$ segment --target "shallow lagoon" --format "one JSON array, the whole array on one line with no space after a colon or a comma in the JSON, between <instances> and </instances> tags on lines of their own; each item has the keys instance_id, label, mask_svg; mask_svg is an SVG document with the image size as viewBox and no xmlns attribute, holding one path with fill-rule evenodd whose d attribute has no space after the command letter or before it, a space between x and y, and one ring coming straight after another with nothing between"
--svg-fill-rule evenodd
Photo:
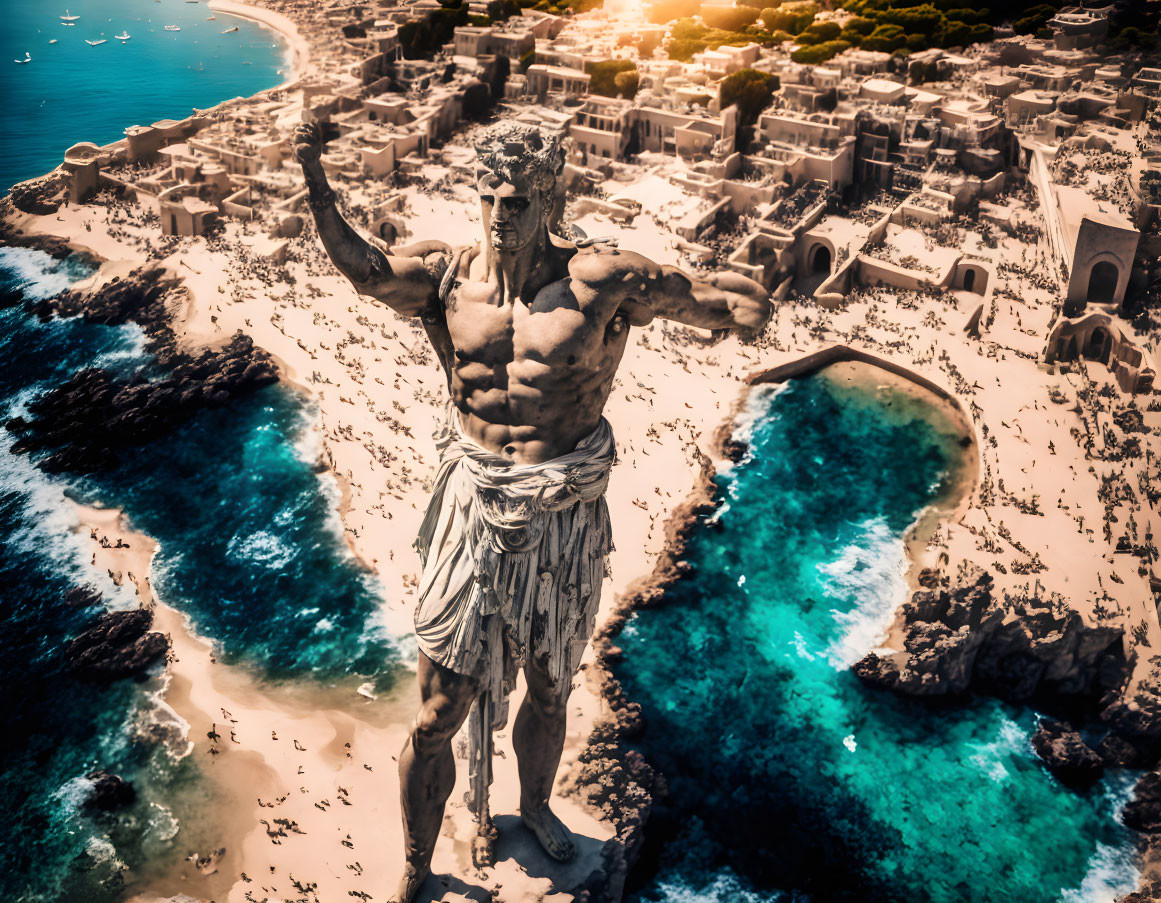
<instances>
[{"instance_id":1,"label":"shallow lagoon","mask_svg":"<svg viewBox=\"0 0 1161 903\"><path fill-rule=\"evenodd\" d=\"M666 604L638 612L617 641L625 653L616 671L629 697L641 703L647 724L638 748L666 776L669 792L648 826L646 854L632 879L629 898L636 901L751 903L797 899L879 901L1110 901L1136 884L1130 835L1114 818L1132 777L1114 778L1081 795L1061 788L1034 756L1029 741L1037 717L1031 710L985 699L941 709L866 689L848 667L883 639L893 608L906 595L904 533L920 511L945 492L960 454L954 429L932 408L895 390L837 382L825 373L760 390L750 400L749 457L719 478L719 509L697 529L685 553L693 571L666 593Z\"/></svg>"}]
</instances>

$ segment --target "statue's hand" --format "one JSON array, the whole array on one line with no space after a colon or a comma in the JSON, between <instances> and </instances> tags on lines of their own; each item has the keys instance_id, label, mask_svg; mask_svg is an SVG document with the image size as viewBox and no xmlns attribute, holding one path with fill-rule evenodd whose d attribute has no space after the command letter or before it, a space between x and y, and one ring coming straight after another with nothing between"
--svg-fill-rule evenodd
<instances>
[{"instance_id":1,"label":"statue's hand","mask_svg":"<svg viewBox=\"0 0 1161 903\"><path fill-rule=\"evenodd\" d=\"M733 318L737 328L746 333L757 333L764 329L772 314L772 307L768 292L749 294L738 294L733 297L730 305Z\"/></svg>"},{"instance_id":2,"label":"statue's hand","mask_svg":"<svg viewBox=\"0 0 1161 903\"><path fill-rule=\"evenodd\" d=\"M302 165L317 162L321 155L325 143L323 129L320 123L316 122L300 124L293 133L294 157Z\"/></svg>"},{"instance_id":3,"label":"statue's hand","mask_svg":"<svg viewBox=\"0 0 1161 903\"><path fill-rule=\"evenodd\" d=\"M764 328L772 313L772 306L769 293L762 285L736 273L726 271L715 273L708 280L726 294L727 302L734 328L746 333L758 333Z\"/></svg>"}]
</instances>

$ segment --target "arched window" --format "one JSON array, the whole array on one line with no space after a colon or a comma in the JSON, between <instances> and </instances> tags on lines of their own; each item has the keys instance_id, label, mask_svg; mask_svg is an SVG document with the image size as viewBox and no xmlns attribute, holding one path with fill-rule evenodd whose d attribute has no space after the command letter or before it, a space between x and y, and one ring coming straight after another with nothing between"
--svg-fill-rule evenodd
<instances>
[{"instance_id":1,"label":"arched window","mask_svg":"<svg viewBox=\"0 0 1161 903\"><path fill-rule=\"evenodd\" d=\"M831 269L831 254L829 249L824 245L818 245L813 253L812 268L813 272L818 273L829 273Z\"/></svg>"},{"instance_id":2,"label":"arched window","mask_svg":"<svg viewBox=\"0 0 1161 903\"><path fill-rule=\"evenodd\" d=\"M1091 268L1087 297L1088 301L1101 302L1110 302L1114 300L1119 279L1119 272L1115 264L1108 261L1100 261Z\"/></svg>"},{"instance_id":3,"label":"arched window","mask_svg":"<svg viewBox=\"0 0 1161 903\"><path fill-rule=\"evenodd\" d=\"M963 287L965 291L972 291L973 289L975 278L975 271L970 269L965 272L963 283Z\"/></svg>"}]
</instances>

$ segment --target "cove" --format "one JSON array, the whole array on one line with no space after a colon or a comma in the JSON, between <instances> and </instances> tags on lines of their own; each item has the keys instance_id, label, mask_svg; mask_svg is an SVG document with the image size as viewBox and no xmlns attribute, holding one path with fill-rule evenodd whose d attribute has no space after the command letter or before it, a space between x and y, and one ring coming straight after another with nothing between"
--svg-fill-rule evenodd
<instances>
[{"instance_id":1,"label":"cove","mask_svg":"<svg viewBox=\"0 0 1161 903\"><path fill-rule=\"evenodd\" d=\"M0 193L13 184L48 172L61 163L65 151L76 142L90 141L100 145L119 140L128 126L190 115L195 107L205 109L230 98L250 95L281 83L288 68L286 43L274 32L250 20L215 14L204 4L178 0L67 0L69 13L80 17L71 27L60 24L67 2L5 3L3 54L0 58L0 126L5 152L0 162ZM27 53L33 58L29 64L14 64ZM113 37L126 32L132 37L123 43ZM90 46L86 40L106 40L105 44ZM165 31L165 25L176 25L180 32ZM237 25L237 32L221 33Z\"/></svg>"},{"instance_id":2,"label":"cove","mask_svg":"<svg viewBox=\"0 0 1161 903\"><path fill-rule=\"evenodd\" d=\"M657 795L641 859L630 877L627 899L641 903L819 900L1038 903L1042 901L1110 901L1136 884L1131 834L1115 819L1133 778L1111 778L1082 794L1061 787L1042 767L1029 746L1037 713L988 698L939 707L865 688L850 671L851 664L883 640L892 612L907 593L904 534L922 509L941 500L955 480L960 453L955 428L927 403L874 377L857 381L837 378L833 368L780 386L755 388L748 402L748 457L717 478L716 510L697 527L684 553L692 569L657 604L636 612L616 641L625 654L613 670L629 697L642 705L645 729L634 744L663 776L668 790Z\"/></svg>"}]
</instances>

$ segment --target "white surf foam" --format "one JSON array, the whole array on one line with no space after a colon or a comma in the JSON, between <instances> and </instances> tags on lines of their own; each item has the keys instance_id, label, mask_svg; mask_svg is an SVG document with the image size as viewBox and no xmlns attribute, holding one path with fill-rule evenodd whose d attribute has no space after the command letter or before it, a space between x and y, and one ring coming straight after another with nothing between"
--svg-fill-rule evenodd
<instances>
[{"instance_id":1,"label":"white surf foam","mask_svg":"<svg viewBox=\"0 0 1161 903\"><path fill-rule=\"evenodd\" d=\"M827 595L838 600L856 600L856 604L848 610L831 610L839 633L826 650L828 657L836 669L846 669L884 641L896 608L906 593L906 561L903 543L892 531L883 518L874 518L860 524L858 537L844 548L836 560L819 565L818 569L824 575L823 588Z\"/></svg>"}]
</instances>

